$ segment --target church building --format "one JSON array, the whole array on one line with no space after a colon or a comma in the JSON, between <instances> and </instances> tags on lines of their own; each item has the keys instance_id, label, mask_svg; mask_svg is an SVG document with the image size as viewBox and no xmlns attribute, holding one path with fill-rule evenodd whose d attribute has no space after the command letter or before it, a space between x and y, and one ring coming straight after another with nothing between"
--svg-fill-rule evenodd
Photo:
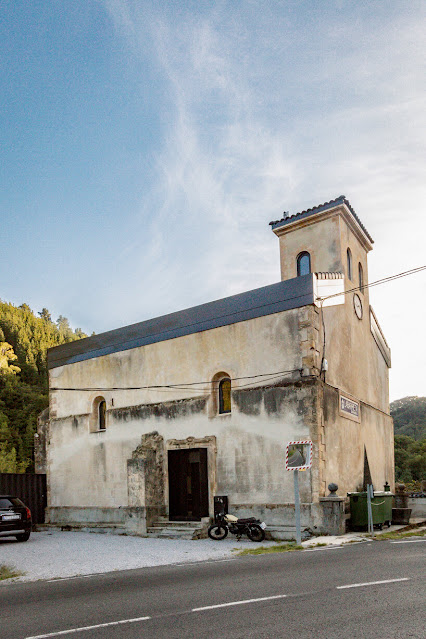
<instances>
[{"instance_id":1,"label":"church building","mask_svg":"<svg viewBox=\"0 0 426 639\"><path fill-rule=\"evenodd\" d=\"M47 521L53 524L99 528L140 535L159 534L183 521L196 532L214 516L214 496L227 496L230 512L240 517L255 516L265 521L273 538L291 538L295 510L292 472L285 469L286 444L296 440L312 440L312 467L299 475L302 527L313 534L343 532L345 495L363 486L367 469L376 490L394 482L393 423L389 413L388 373L391 353L369 299L367 255L374 242L344 195L331 201L270 223L280 243L281 282L55 347L48 351L50 413L39 422L38 467L45 466L48 478ZM329 494L328 484L338 484L337 497Z\"/></svg>"}]
</instances>

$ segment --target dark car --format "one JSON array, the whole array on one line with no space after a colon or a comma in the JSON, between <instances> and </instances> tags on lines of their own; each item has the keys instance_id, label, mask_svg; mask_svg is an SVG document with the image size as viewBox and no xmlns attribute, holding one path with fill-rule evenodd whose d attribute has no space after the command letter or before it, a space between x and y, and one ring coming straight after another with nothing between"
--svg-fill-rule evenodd
<instances>
[{"instance_id":1,"label":"dark car","mask_svg":"<svg viewBox=\"0 0 426 639\"><path fill-rule=\"evenodd\" d=\"M28 540L30 536L32 524L31 513L30 509L18 498L10 495L0 495L0 537L11 536L15 536L18 541L22 542Z\"/></svg>"}]
</instances>

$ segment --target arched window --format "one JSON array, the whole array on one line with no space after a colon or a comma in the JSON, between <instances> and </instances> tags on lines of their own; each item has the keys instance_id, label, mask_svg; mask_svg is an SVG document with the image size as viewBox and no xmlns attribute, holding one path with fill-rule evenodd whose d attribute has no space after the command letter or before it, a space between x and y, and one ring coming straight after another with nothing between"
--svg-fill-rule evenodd
<instances>
[{"instance_id":1,"label":"arched window","mask_svg":"<svg viewBox=\"0 0 426 639\"><path fill-rule=\"evenodd\" d=\"M99 403L98 408L98 429L101 430L106 430L106 402L103 398Z\"/></svg>"},{"instance_id":2,"label":"arched window","mask_svg":"<svg viewBox=\"0 0 426 639\"><path fill-rule=\"evenodd\" d=\"M347 271L348 277L351 281L353 276L352 269L352 256L350 248L348 248L347 251Z\"/></svg>"},{"instance_id":3,"label":"arched window","mask_svg":"<svg viewBox=\"0 0 426 639\"><path fill-rule=\"evenodd\" d=\"M228 378L224 378L220 380L218 389L219 395L219 403L218 401L219 414L231 413L231 380Z\"/></svg>"},{"instance_id":4,"label":"arched window","mask_svg":"<svg viewBox=\"0 0 426 639\"><path fill-rule=\"evenodd\" d=\"M311 271L311 261L309 252L304 251L298 255L297 260L297 276L301 276L309 274Z\"/></svg>"},{"instance_id":5,"label":"arched window","mask_svg":"<svg viewBox=\"0 0 426 639\"><path fill-rule=\"evenodd\" d=\"M364 282L363 277L363 271L361 263L359 263L358 266L359 284L359 288L362 293L363 291Z\"/></svg>"}]
</instances>

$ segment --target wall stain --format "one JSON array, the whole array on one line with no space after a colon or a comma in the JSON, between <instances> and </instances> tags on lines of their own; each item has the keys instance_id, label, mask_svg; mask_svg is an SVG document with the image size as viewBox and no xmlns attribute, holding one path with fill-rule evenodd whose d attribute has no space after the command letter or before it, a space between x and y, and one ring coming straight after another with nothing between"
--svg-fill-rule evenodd
<instances>
[{"instance_id":1,"label":"wall stain","mask_svg":"<svg viewBox=\"0 0 426 639\"><path fill-rule=\"evenodd\" d=\"M279 382L271 386L237 390L232 391L232 400L240 412L247 415L256 416L260 414L263 405L268 415L273 416L280 413L283 405L287 403L294 403L295 393L297 397L302 390L302 395L298 403L298 414L302 415L306 413L311 400L305 396L306 389L315 385L316 380L304 379L303 381Z\"/></svg>"},{"instance_id":2,"label":"wall stain","mask_svg":"<svg viewBox=\"0 0 426 639\"><path fill-rule=\"evenodd\" d=\"M153 417L171 419L183 418L204 412L207 404L207 398L192 398L155 404L144 404L122 408L113 409L109 411L115 420L127 422L136 419L148 419Z\"/></svg>"}]
</instances>

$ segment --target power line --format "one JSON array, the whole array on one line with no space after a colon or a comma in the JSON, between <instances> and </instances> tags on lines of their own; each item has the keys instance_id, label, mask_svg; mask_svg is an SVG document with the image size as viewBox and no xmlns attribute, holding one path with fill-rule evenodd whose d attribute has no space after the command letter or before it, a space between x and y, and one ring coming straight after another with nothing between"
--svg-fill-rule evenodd
<instances>
[{"instance_id":1,"label":"power line","mask_svg":"<svg viewBox=\"0 0 426 639\"><path fill-rule=\"evenodd\" d=\"M207 393L211 391L211 384L219 384L221 380L210 380L206 381L174 384L137 386L127 387L84 387L80 388L72 387L67 387L63 388L57 387L51 387L50 391L86 391L90 392L107 391L119 391L123 390L127 391L138 390L167 390L171 391L176 390L192 390L192 387L204 384L210 385L206 388L194 389L200 391L205 390ZM259 381L269 381L269 378L274 379L278 378L283 375L301 371L298 369L291 369L293 370L279 371L271 373L266 373L249 376L230 378L231 382L241 380L256 379L257 381L251 383L259 383ZM237 388L243 388L246 386L240 386ZM260 378L268 378L266 379L258 379Z\"/></svg>"},{"instance_id":2,"label":"power line","mask_svg":"<svg viewBox=\"0 0 426 639\"><path fill-rule=\"evenodd\" d=\"M380 279L368 284L361 286L357 286L342 292L323 297L318 297L317 300L322 301L345 294L361 290L362 291L367 288L370 288L377 285L385 283L420 272L426 269L426 265L424 265L413 269Z\"/></svg>"},{"instance_id":3,"label":"power line","mask_svg":"<svg viewBox=\"0 0 426 639\"><path fill-rule=\"evenodd\" d=\"M93 392L112 391L155 390L161 392L172 392L176 390L192 390L190 387L199 386L203 384L208 384L208 388L200 388L195 390L209 393L211 390L211 384L218 384L220 380L217 381L211 380L206 381L159 385L152 385L128 387L85 387L81 388L71 387L62 388L56 387L51 387L50 391L78 391ZM369 284L352 288L342 292L323 297L316 298L316 300L321 302L321 312L322 310L322 304L325 300L368 288L382 284L426 270L426 265L415 268L377 280ZM233 381L237 381L251 379L255 379L258 381L237 387L241 389L248 387L261 381L272 381L279 378L282 375L297 372L301 373L299 368L286 371L280 371L273 373L267 373L249 376L230 378ZM261 308L265 306L270 306L299 298L305 297L305 294L270 303L251 308ZM322 321L324 332L323 359L325 355L325 327L323 319ZM258 379L260 378L271 378L269 379ZM225 315L221 317L226 317L229 315Z\"/></svg>"}]
</instances>

